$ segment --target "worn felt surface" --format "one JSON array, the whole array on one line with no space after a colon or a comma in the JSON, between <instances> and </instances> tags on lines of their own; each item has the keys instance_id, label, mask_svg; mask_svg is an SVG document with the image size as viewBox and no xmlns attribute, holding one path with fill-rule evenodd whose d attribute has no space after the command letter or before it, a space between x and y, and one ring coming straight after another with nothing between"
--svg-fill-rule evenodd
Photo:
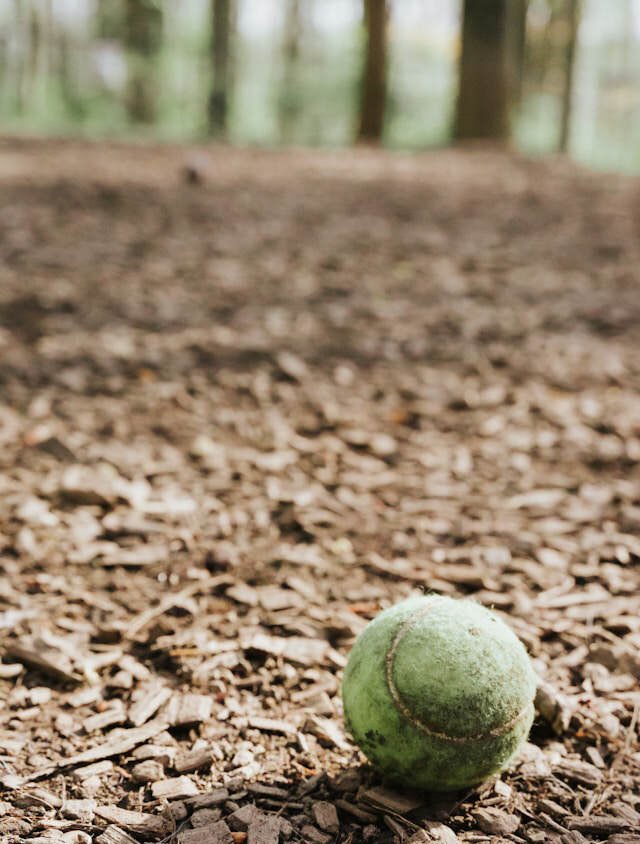
<instances>
[{"instance_id":1,"label":"worn felt surface","mask_svg":"<svg viewBox=\"0 0 640 844\"><path fill-rule=\"evenodd\" d=\"M351 653L343 681L343 700L348 727L363 751L389 780L426 789L454 789L476 784L508 763L532 724L535 677L523 645L499 618L473 601L457 601L439 596L416 596L382 612L360 635Z\"/></svg>"}]
</instances>

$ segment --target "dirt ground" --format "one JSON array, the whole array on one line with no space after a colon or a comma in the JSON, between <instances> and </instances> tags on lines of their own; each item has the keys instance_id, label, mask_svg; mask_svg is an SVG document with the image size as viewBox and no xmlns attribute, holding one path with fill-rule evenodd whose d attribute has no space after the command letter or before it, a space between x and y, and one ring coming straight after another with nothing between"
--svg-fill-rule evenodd
<instances>
[{"instance_id":1,"label":"dirt ground","mask_svg":"<svg viewBox=\"0 0 640 844\"><path fill-rule=\"evenodd\" d=\"M6 140L0 151L0 842L239 844L401 842L640 842L640 181L586 173L562 161L532 161L480 150L405 156L373 152L313 153L154 148ZM525 642L540 678L536 722L522 754L510 769L472 792L438 795L399 794L382 785L344 732L338 689L352 639L380 609L417 590L472 597L499 612Z\"/></svg>"}]
</instances>

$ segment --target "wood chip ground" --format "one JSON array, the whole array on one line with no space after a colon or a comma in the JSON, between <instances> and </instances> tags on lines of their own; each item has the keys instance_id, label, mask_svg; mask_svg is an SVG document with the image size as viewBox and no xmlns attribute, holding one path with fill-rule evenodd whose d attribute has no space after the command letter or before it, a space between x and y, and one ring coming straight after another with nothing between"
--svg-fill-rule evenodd
<instances>
[{"instance_id":1,"label":"wood chip ground","mask_svg":"<svg viewBox=\"0 0 640 844\"><path fill-rule=\"evenodd\" d=\"M638 844L640 837L640 185L635 178L588 174L560 160L532 161L482 150L414 155L198 150L205 169L197 186L182 177L193 150L4 140L0 150L0 841L59 844L232 844L424 842L521 842ZM381 608L419 590L472 597L500 613L527 645L540 679L536 721L528 743L508 771L469 793L420 795L390 791L368 767L344 729L339 691L346 656L356 635Z\"/></svg>"}]
</instances>

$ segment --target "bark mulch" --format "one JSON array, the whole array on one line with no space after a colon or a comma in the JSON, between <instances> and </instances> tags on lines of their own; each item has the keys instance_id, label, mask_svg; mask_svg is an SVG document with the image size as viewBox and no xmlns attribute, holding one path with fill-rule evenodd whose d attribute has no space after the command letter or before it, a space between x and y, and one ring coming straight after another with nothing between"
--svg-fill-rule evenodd
<instances>
[{"instance_id":1,"label":"bark mulch","mask_svg":"<svg viewBox=\"0 0 640 844\"><path fill-rule=\"evenodd\" d=\"M560 160L531 161L478 149L408 157L374 152L282 153L5 140L0 143L0 841L57 844L359 842L523 842L637 844L640 840L640 182L584 172ZM509 770L469 793L423 795L393 792L371 771L343 728L339 690L341 673L353 638L379 610L417 590L471 597L499 612L526 644L540 678L536 722L524 751Z\"/></svg>"}]
</instances>

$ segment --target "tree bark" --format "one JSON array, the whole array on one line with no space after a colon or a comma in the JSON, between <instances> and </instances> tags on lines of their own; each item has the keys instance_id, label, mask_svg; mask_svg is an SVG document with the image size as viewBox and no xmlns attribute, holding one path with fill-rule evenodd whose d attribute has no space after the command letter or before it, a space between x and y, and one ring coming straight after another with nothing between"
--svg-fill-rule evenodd
<instances>
[{"instance_id":1,"label":"tree bark","mask_svg":"<svg viewBox=\"0 0 640 844\"><path fill-rule=\"evenodd\" d=\"M288 0L285 21L285 29L283 45L283 69L280 96L278 102L278 117L281 140L287 143L291 142L296 121L301 110L302 104L300 95L296 87L296 75L300 54L300 44L302 28L301 11L301 0Z\"/></svg>"},{"instance_id":2,"label":"tree bark","mask_svg":"<svg viewBox=\"0 0 640 844\"><path fill-rule=\"evenodd\" d=\"M383 134L386 99L387 60L388 0L364 0L364 20L366 35L365 57L362 76L360 117L358 133L358 140L371 143L380 143Z\"/></svg>"},{"instance_id":3,"label":"tree bark","mask_svg":"<svg viewBox=\"0 0 640 844\"><path fill-rule=\"evenodd\" d=\"M208 105L208 118L209 134L213 137L223 138L227 132L232 79L232 57L231 42L233 7L231 0L211 0L212 29L211 46L211 54L213 74L212 85Z\"/></svg>"},{"instance_id":4,"label":"tree bark","mask_svg":"<svg viewBox=\"0 0 640 844\"><path fill-rule=\"evenodd\" d=\"M580 11L579 0L566 0L566 17L568 25L568 34L564 52L564 68L559 139L558 140L558 148L560 152L566 153L569 147L574 73L575 57Z\"/></svg>"},{"instance_id":5,"label":"tree bark","mask_svg":"<svg viewBox=\"0 0 640 844\"><path fill-rule=\"evenodd\" d=\"M124 41L127 49L128 67L128 76L126 98L127 111L131 121L137 123L151 123L155 119L157 102L157 76L156 59L161 45L162 17L160 6L150 0L126 0Z\"/></svg>"},{"instance_id":6,"label":"tree bark","mask_svg":"<svg viewBox=\"0 0 640 844\"><path fill-rule=\"evenodd\" d=\"M454 131L455 139L487 139L504 142L509 136L509 108L510 100L508 18L509 0L464 0L463 11L462 44L459 72L459 82Z\"/></svg>"}]
</instances>

